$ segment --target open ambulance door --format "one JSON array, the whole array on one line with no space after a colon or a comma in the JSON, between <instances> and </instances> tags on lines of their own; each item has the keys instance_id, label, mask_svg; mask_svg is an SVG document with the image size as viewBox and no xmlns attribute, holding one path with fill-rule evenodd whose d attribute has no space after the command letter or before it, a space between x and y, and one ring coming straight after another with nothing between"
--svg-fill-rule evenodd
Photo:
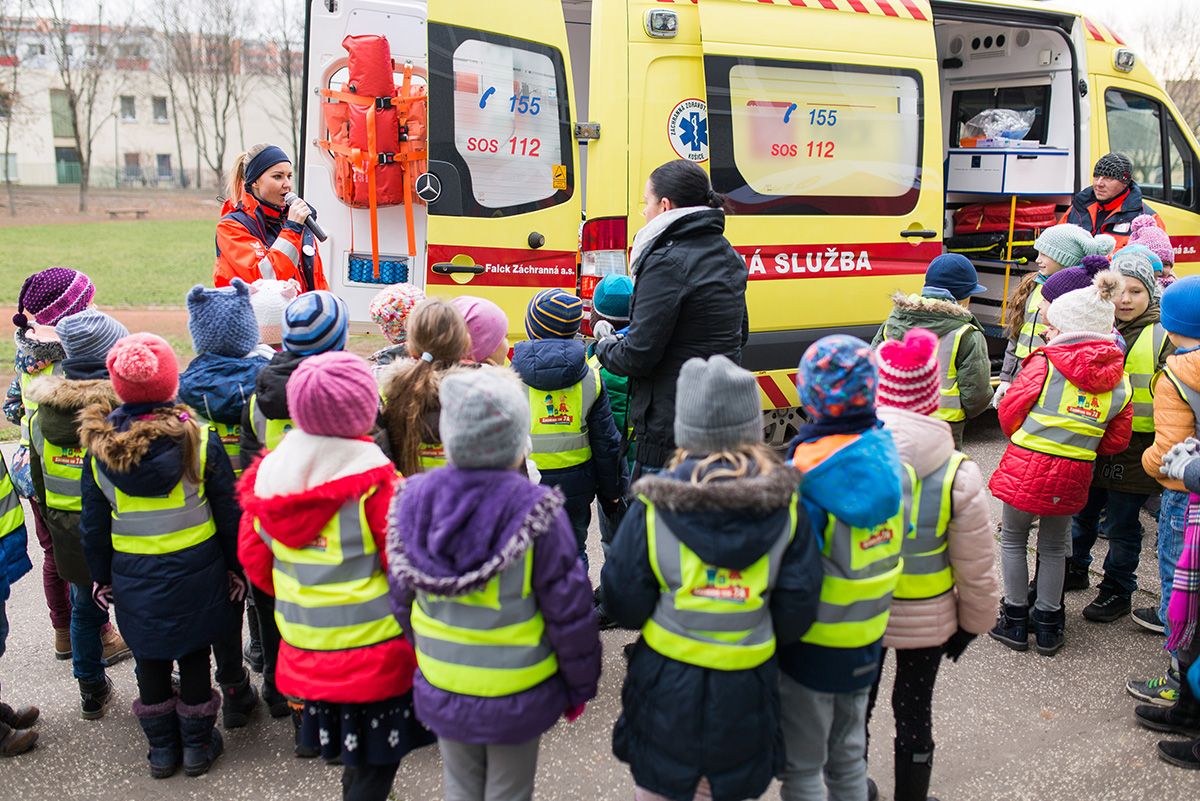
<instances>
[{"instance_id":1,"label":"open ambulance door","mask_svg":"<svg viewBox=\"0 0 1200 801\"><path fill-rule=\"evenodd\" d=\"M429 180L424 188L429 202L427 258L424 275L426 292L436 295L473 295L493 300L505 310L513 336L523 338L523 321L528 300L539 290L556 286L575 292L582 191L576 186L578 149L573 133L572 79L563 11L559 0L428 0L429 107Z\"/></svg>"},{"instance_id":2,"label":"open ambulance door","mask_svg":"<svg viewBox=\"0 0 1200 801\"><path fill-rule=\"evenodd\" d=\"M747 261L749 280L747 295L751 332L742 365L757 372L766 408L797 407L795 368L807 345L827 333L852 333L869 340L889 312L894 291L919 291L927 262L941 253L943 217L940 93L931 12L927 0L757 0L699 0L699 11L707 101L707 132L710 172L715 190L728 198L727 238Z\"/></svg>"}]
</instances>

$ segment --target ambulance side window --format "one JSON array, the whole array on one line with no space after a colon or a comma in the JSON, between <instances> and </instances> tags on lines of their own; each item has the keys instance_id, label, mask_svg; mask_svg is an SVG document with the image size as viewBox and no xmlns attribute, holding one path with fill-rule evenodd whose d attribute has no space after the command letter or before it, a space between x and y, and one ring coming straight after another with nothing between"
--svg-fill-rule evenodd
<instances>
[{"instance_id":1,"label":"ambulance side window","mask_svg":"<svg viewBox=\"0 0 1200 801\"><path fill-rule=\"evenodd\" d=\"M1134 176L1145 197L1163 201L1171 205L1192 209L1196 200L1194 186L1195 166L1194 155L1186 139L1168 110L1156 99L1124 90L1110 89L1105 93L1106 113L1110 149L1128 154L1134 165Z\"/></svg>"},{"instance_id":2,"label":"ambulance side window","mask_svg":"<svg viewBox=\"0 0 1200 801\"><path fill-rule=\"evenodd\" d=\"M433 23L429 31L430 61L430 107L429 146L431 159L451 164L460 182L463 217L497 217L519 214L563 203L573 195L572 137L562 53L553 47L492 33Z\"/></svg>"},{"instance_id":3,"label":"ambulance side window","mask_svg":"<svg viewBox=\"0 0 1200 801\"><path fill-rule=\"evenodd\" d=\"M872 66L772 60L709 55L705 59L713 188L727 196L733 213L788 215L847 215L898 216L910 212L919 201L923 128L923 84L917 71Z\"/></svg>"}]
</instances>

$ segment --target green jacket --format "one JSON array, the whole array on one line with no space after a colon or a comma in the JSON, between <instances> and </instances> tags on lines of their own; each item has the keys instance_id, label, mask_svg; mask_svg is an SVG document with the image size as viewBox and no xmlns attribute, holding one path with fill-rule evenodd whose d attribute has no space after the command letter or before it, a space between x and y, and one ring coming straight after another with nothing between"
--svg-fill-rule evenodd
<instances>
[{"instance_id":1,"label":"green jacket","mask_svg":"<svg viewBox=\"0 0 1200 801\"><path fill-rule=\"evenodd\" d=\"M590 365L598 370L607 393L614 422L625 444L629 469L632 475L635 458L635 447L633 442L631 421L628 419L629 405L630 377L613 374L603 367L595 355L595 343L591 342L587 348L587 358Z\"/></svg>"},{"instance_id":2,"label":"green jacket","mask_svg":"<svg viewBox=\"0 0 1200 801\"><path fill-rule=\"evenodd\" d=\"M898 293L893 297L894 309L873 338L872 347L876 346L885 339L901 339L909 329L918 327L928 329L940 338L956 331L966 323L974 329L961 340L956 367L962 407L968 418L976 417L990 406L993 393L990 382L991 368L985 335L981 326L969 310L950 300Z\"/></svg>"}]
</instances>

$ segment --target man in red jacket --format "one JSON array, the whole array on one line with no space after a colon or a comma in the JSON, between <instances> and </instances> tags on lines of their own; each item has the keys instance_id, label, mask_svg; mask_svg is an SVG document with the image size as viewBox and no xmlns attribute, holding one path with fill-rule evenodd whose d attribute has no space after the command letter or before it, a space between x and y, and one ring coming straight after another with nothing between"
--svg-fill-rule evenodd
<instances>
[{"instance_id":1,"label":"man in red jacket","mask_svg":"<svg viewBox=\"0 0 1200 801\"><path fill-rule=\"evenodd\" d=\"M1094 236L1103 233L1112 235L1117 241L1117 250L1126 245L1132 232L1131 224L1134 219L1143 214L1152 216L1160 228L1165 228L1161 220L1151 207L1144 202L1141 188L1133 179L1133 164L1129 157L1122 153L1113 152L1098 159L1093 172L1093 184L1074 196L1070 209L1062 216L1060 223L1070 223L1083 228Z\"/></svg>"}]
</instances>

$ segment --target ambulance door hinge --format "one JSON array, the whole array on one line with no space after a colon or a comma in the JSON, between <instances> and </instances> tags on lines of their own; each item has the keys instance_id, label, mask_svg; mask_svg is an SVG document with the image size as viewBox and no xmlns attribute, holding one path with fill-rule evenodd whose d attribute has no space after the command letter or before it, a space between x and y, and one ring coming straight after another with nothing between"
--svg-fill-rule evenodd
<instances>
[{"instance_id":1,"label":"ambulance door hinge","mask_svg":"<svg viewBox=\"0 0 1200 801\"><path fill-rule=\"evenodd\" d=\"M599 140L601 133L601 128L600 123L594 122L577 122L574 126L574 133L575 137L579 143L585 144L589 141Z\"/></svg>"}]
</instances>

